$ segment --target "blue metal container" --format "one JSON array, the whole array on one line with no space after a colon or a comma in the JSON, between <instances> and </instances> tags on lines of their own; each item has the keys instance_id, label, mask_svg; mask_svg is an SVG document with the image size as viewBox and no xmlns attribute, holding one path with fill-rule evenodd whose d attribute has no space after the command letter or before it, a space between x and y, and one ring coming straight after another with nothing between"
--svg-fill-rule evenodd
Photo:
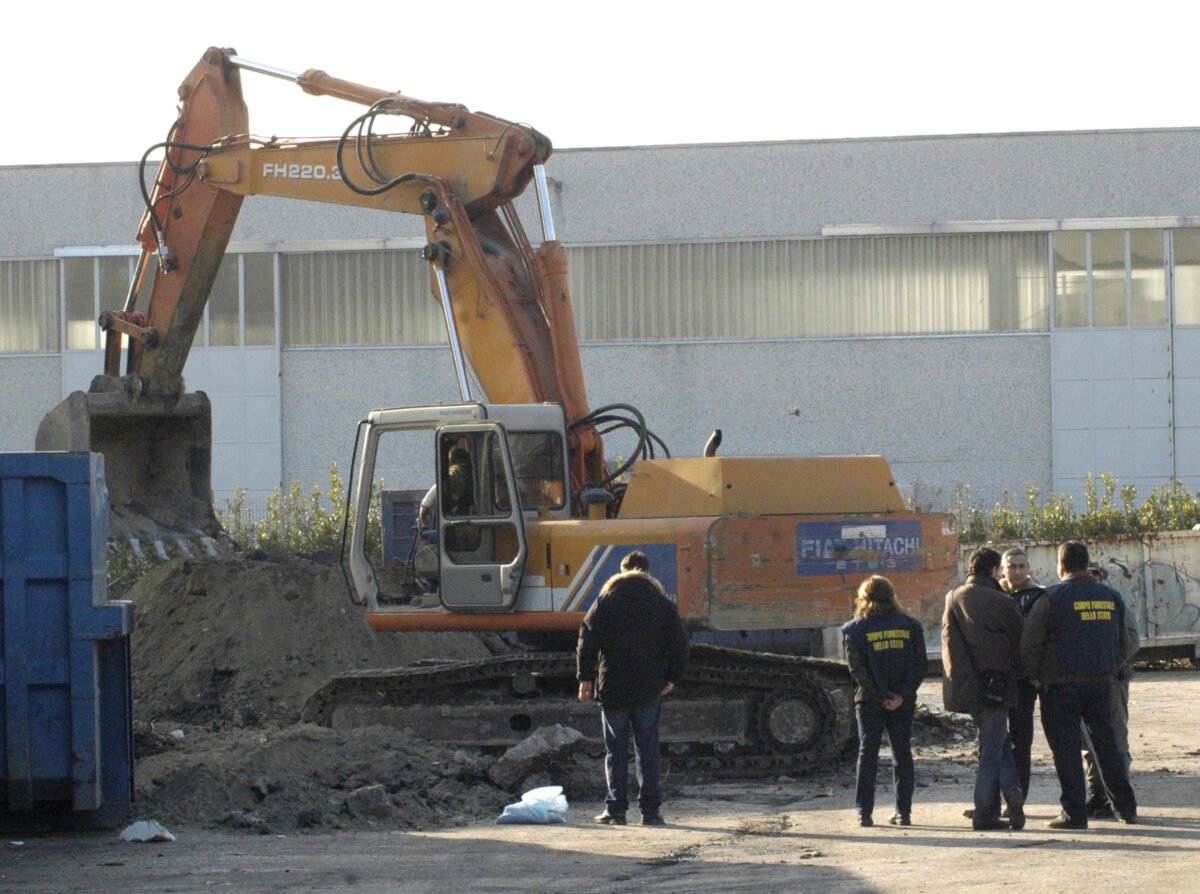
<instances>
[{"instance_id":1,"label":"blue metal container","mask_svg":"<svg viewBox=\"0 0 1200 894\"><path fill-rule=\"evenodd\" d=\"M0 806L13 820L24 816L73 818L89 825L114 825L127 818L132 795L133 768L130 651L132 602L107 600L105 563L108 528L108 504L103 459L98 453L0 453Z\"/></svg>"}]
</instances>

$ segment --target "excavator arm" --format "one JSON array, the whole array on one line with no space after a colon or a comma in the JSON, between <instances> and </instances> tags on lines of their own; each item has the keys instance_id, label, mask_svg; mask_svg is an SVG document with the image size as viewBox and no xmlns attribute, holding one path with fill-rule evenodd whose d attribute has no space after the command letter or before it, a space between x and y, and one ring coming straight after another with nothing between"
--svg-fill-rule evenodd
<instances>
[{"instance_id":1,"label":"excavator arm","mask_svg":"<svg viewBox=\"0 0 1200 894\"><path fill-rule=\"evenodd\" d=\"M570 431L571 473L576 492L605 480L602 444L589 415L568 284L565 250L554 238L547 201L542 203L546 240L535 251L524 233L511 202L526 189L552 151L549 140L534 129L448 103L432 103L338 79L313 69L298 75L241 59L232 50L210 48L181 85L179 116L163 145L165 157L149 190L142 183L146 209L137 235L143 251L124 308L102 314L99 323L106 333L105 376L97 377L87 398L75 398L71 413L53 410L39 435L39 450L86 444L107 454L111 470L134 437L120 423L145 430L186 405L182 372L245 196L272 196L423 215L432 285L446 315L462 399L473 400L465 361L469 361L489 401L496 403L560 403ZM308 93L336 97L368 107L337 140L263 140L252 137L240 83L243 69L292 80ZM168 457L174 447L189 457L183 464L194 480L184 483L138 481L135 469L117 476L114 509L135 489L142 507L158 492L207 493L208 473L202 441L209 435L203 424L174 439L158 427L152 447L137 450L141 477L181 464ZM95 441L98 429L78 430L100 416L117 435L107 450ZM158 266L145 311L135 309L150 262ZM380 132L375 125L395 115L412 122L407 132ZM126 370L119 370L122 347L128 345Z\"/></svg>"}]
</instances>

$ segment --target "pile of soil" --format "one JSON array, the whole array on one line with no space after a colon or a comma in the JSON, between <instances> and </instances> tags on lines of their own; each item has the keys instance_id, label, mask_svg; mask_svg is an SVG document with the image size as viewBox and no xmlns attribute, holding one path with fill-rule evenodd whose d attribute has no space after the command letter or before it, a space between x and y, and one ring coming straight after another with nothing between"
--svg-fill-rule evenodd
<instances>
[{"instance_id":1,"label":"pile of soil","mask_svg":"<svg viewBox=\"0 0 1200 894\"><path fill-rule=\"evenodd\" d=\"M493 757L434 745L395 730L374 728L341 733L298 721L304 698L333 676L347 670L393 667L425 659L482 658L508 648L492 634L448 633L376 633L368 627L362 609L349 602L340 568L302 559L228 555L205 559L177 559L151 569L125 596L136 604L132 642L136 769L135 819L155 818L171 826L243 829L262 833L335 828L429 828L496 815L513 798L486 778Z\"/></svg>"},{"instance_id":2,"label":"pile of soil","mask_svg":"<svg viewBox=\"0 0 1200 894\"><path fill-rule=\"evenodd\" d=\"M368 627L362 609L349 601L339 566L292 557L227 555L204 559L177 559L151 569L125 596L136 604L132 641L136 768L133 819L157 819L172 829L219 828L278 834L309 830L434 828L496 817L515 798L487 778L495 756L427 742L407 732L377 727L341 732L298 722L304 699L333 676L348 670L394 667L427 659L474 659L509 650L496 635L461 633L376 633ZM526 779L523 788L562 784L570 801L600 802L603 790L603 760L582 750L546 773ZM967 750L975 734L969 718L921 708L915 719L914 742L937 754ZM829 767L826 783L853 780L853 766ZM667 791L699 781L690 774L668 774Z\"/></svg>"},{"instance_id":3,"label":"pile of soil","mask_svg":"<svg viewBox=\"0 0 1200 894\"><path fill-rule=\"evenodd\" d=\"M486 657L506 648L496 636L465 633L377 633L368 626L361 608L350 603L340 568L296 558L277 559L225 556L201 560L174 560L150 570L126 596L135 602L135 625L132 640L136 719L148 721L167 719L197 724L244 727L297 722L304 699L334 675L349 670L392 667L427 658L458 659Z\"/></svg>"}]
</instances>

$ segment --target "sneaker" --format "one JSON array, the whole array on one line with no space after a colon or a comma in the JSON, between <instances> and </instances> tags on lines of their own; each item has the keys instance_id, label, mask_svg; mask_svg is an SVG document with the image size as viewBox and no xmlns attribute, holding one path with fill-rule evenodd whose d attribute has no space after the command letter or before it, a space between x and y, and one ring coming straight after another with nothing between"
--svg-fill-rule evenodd
<instances>
[{"instance_id":1,"label":"sneaker","mask_svg":"<svg viewBox=\"0 0 1200 894\"><path fill-rule=\"evenodd\" d=\"M872 817L869 815L860 815L858 818L858 825L861 827L871 827L874 825Z\"/></svg>"},{"instance_id":2,"label":"sneaker","mask_svg":"<svg viewBox=\"0 0 1200 894\"><path fill-rule=\"evenodd\" d=\"M1073 820L1065 813L1060 813L1060 815L1044 823L1046 827L1052 829L1086 830L1088 826L1087 820Z\"/></svg>"},{"instance_id":3,"label":"sneaker","mask_svg":"<svg viewBox=\"0 0 1200 894\"><path fill-rule=\"evenodd\" d=\"M622 826L626 825L626 815L623 813L616 813L606 810L592 819L595 823L607 825L618 825Z\"/></svg>"},{"instance_id":4,"label":"sneaker","mask_svg":"<svg viewBox=\"0 0 1200 894\"><path fill-rule=\"evenodd\" d=\"M658 810L643 812L641 818L641 824L645 826L660 826L665 825L665 820Z\"/></svg>"},{"instance_id":5,"label":"sneaker","mask_svg":"<svg viewBox=\"0 0 1200 894\"><path fill-rule=\"evenodd\" d=\"M1009 792L1006 797L1008 803L1006 814L1012 830L1022 830L1027 822L1023 809L1025 798L1024 792L1018 787Z\"/></svg>"},{"instance_id":6,"label":"sneaker","mask_svg":"<svg viewBox=\"0 0 1200 894\"><path fill-rule=\"evenodd\" d=\"M888 822L893 825L900 826L911 826L911 820L909 815L903 814L897 812L890 816Z\"/></svg>"},{"instance_id":7,"label":"sneaker","mask_svg":"<svg viewBox=\"0 0 1200 894\"><path fill-rule=\"evenodd\" d=\"M1087 814L1089 818L1096 819L1105 819L1114 818L1115 814L1112 805L1106 802L1090 804L1087 807Z\"/></svg>"}]
</instances>

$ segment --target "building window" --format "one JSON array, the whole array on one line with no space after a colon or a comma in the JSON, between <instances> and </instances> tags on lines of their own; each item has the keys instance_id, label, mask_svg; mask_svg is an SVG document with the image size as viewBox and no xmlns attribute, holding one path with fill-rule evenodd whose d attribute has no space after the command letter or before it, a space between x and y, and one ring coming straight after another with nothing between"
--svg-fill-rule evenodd
<instances>
[{"instance_id":1,"label":"building window","mask_svg":"<svg viewBox=\"0 0 1200 894\"><path fill-rule=\"evenodd\" d=\"M1055 293L1055 326L1060 329L1087 327L1163 326L1167 323L1166 241L1168 231L1156 229L1136 230L1065 231L1052 234Z\"/></svg>"},{"instance_id":2,"label":"building window","mask_svg":"<svg viewBox=\"0 0 1200 894\"><path fill-rule=\"evenodd\" d=\"M830 337L1046 330L1048 267L1045 234L971 234L965 235L858 237L766 242L571 248L571 286L582 340L768 338Z\"/></svg>"},{"instance_id":3,"label":"building window","mask_svg":"<svg viewBox=\"0 0 1200 894\"><path fill-rule=\"evenodd\" d=\"M1179 325L1200 325L1200 229L1178 229L1172 231L1173 288L1175 322Z\"/></svg>"},{"instance_id":4,"label":"building window","mask_svg":"<svg viewBox=\"0 0 1200 894\"><path fill-rule=\"evenodd\" d=\"M245 334L244 344L251 346L276 344L275 319L275 255L268 253L242 254Z\"/></svg>"},{"instance_id":5,"label":"building window","mask_svg":"<svg viewBox=\"0 0 1200 894\"><path fill-rule=\"evenodd\" d=\"M280 255L280 299L283 346L399 345L444 344L447 338L440 306L432 297L428 264L415 249L292 253Z\"/></svg>"},{"instance_id":6,"label":"building window","mask_svg":"<svg viewBox=\"0 0 1200 894\"><path fill-rule=\"evenodd\" d=\"M1132 324L1136 326L1162 326L1168 323L1165 253L1165 232L1156 230L1139 230L1130 232L1130 278L1132 309Z\"/></svg>"},{"instance_id":7,"label":"building window","mask_svg":"<svg viewBox=\"0 0 1200 894\"><path fill-rule=\"evenodd\" d=\"M1088 323L1088 289L1087 234L1083 232L1062 232L1053 234L1054 298L1055 327L1060 328L1087 327Z\"/></svg>"},{"instance_id":8,"label":"building window","mask_svg":"<svg viewBox=\"0 0 1200 894\"><path fill-rule=\"evenodd\" d=\"M275 310L274 255L270 253L239 254L230 252L223 258L208 298L202 320L193 339L193 347L227 347L243 345L270 345L275 343ZM138 259L135 255L73 256L62 259L67 350L95 350L103 347L103 338L97 322L100 312L125 308ZM147 313L157 273L157 263L151 257L146 266L133 308Z\"/></svg>"},{"instance_id":9,"label":"building window","mask_svg":"<svg viewBox=\"0 0 1200 894\"><path fill-rule=\"evenodd\" d=\"M1092 319L1093 327L1121 327L1127 325L1127 292L1126 235L1124 231L1107 230L1091 233Z\"/></svg>"},{"instance_id":10,"label":"building window","mask_svg":"<svg viewBox=\"0 0 1200 894\"><path fill-rule=\"evenodd\" d=\"M60 342L59 279L57 262L50 260L16 260L0 262L0 353L52 353L58 351Z\"/></svg>"}]
</instances>

